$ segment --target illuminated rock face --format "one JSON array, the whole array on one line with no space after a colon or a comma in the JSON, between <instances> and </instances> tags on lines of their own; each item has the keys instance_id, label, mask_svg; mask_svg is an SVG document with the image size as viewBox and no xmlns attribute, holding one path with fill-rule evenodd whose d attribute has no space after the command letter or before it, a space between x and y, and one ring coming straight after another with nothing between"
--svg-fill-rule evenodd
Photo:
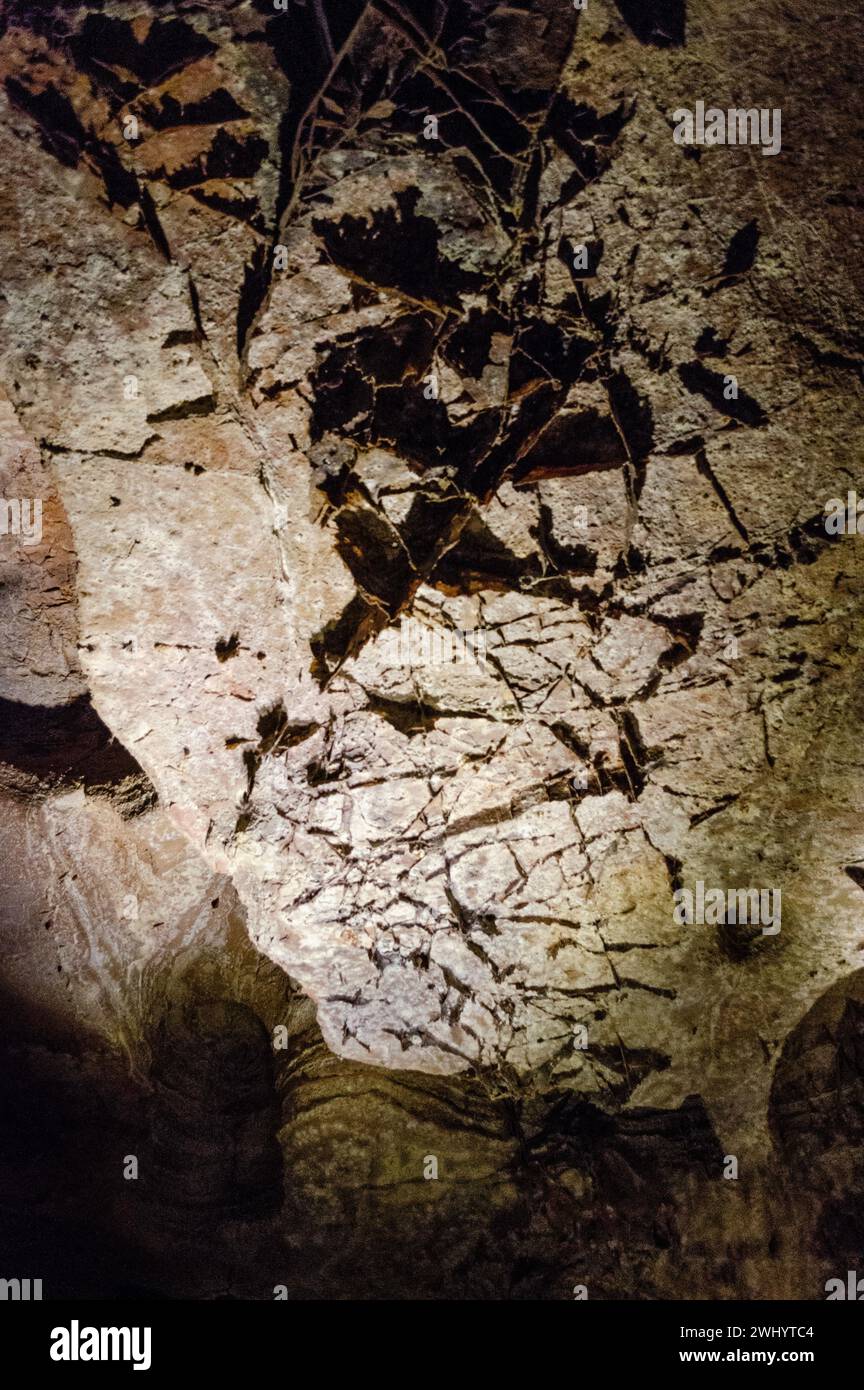
<instances>
[{"instance_id":1,"label":"illuminated rock face","mask_svg":"<svg viewBox=\"0 0 864 1390\"><path fill-rule=\"evenodd\" d=\"M56 844L154 835L185 868L165 907L139 916L137 869L111 900L149 960L163 922L180 913L191 944L210 880L231 885L254 945L310 995L328 1048L345 1060L448 1076L475 1068L507 1086L565 1090L603 1107L675 1109L698 1094L723 1140L764 1145L771 1073L786 1035L821 993L861 964L860 828L861 538L825 534L823 507L858 481L860 352L854 338L857 213L847 191L854 80L837 56L849 38L809 5L798 89L783 106L783 152L681 147L671 137L676 106L729 101L746 86L754 104L775 107L786 84L783 44L736 43L745 7L710 6L688 30L679 6L428 3L379 12L357 1L320 29L317 7L246 4L44 14L14 4L0 47L6 97L0 151L9 176L3 208L3 496L46 498L41 543L0 538L9 640L0 689L13 735L38 707L43 755L10 734L1 748L6 791L40 799L40 833ZM697 887L781 893L782 926L680 921L675 894ZM74 800L81 786L115 806ZM779 3L763 19L783 32Z\"/></svg>"}]
</instances>

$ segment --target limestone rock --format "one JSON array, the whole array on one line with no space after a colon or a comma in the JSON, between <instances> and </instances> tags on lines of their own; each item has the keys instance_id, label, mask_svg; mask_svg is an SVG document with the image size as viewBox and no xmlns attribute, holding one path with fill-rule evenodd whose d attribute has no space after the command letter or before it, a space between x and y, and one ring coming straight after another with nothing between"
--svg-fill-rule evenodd
<instances>
[{"instance_id":1,"label":"limestone rock","mask_svg":"<svg viewBox=\"0 0 864 1390\"><path fill-rule=\"evenodd\" d=\"M861 451L860 240L851 164L857 79L845 56L861 22L825 4L672 6L435 0L421 4L134 4L32 7L12 0L1 37L0 474L4 500L40 500L40 533L0 535L0 699L9 991L21 1002L24 1049L47 1094L66 1085L65 1066L33 1058L42 1026L93 1075L111 1117L104 1159L118 1184L123 1144L147 1156L141 1202L187 1231L174 1293L202 1293L189 1271L216 1221L210 1295L270 1296L267 1280L321 1297L325 1277L300 1273L305 1239L331 1264L331 1290L353 1288L361 1243L376 1228L379 1292L403 1280L439 1290L440 1268L385 1270L396 1232L441 1224L471 1296L499 1296L526 1253L555 1271L539 1291L565 1297L569 1237L643 1213L646 1183L662 1187L669 1249L692 1249L691 1289L722 1289L724 1275L699 1264L700 1241L736 1242L705 1192L725 1153L747 1154L762 1224L741 1254L741 1289L758 1294L776 1221L774 1168L804 1102L858 1027L852 1003L802 1081L787 1039L823 998L850 1000L861 949L862 539L826 533L824 504L857 484ZM783 151L676 145L672 114L685 98L724 105L746 90L755 106L783 104ZM675 905L697 886L780 894L783 925L681 920ZM159 1242L119 1184L112 1200L145 1284L162 1280ZM829 1251L859 1165L846 1162L812 1248ZM603 1295L621 1297L636 1266L595 1257ZM339 1255L345 1211L373 1189L356 1245ZM423 1185L423 1162L444 1146L451 1189ZM668 1291L676 1262L653 1249L651 1289ZM552 1175L561 1209L534 1201L537 1167ZM468 1248L485 1221L501 1235L494 1256ZM269 1055L271 1030L291 1024L290 1056ZM304 1199L316 1213L302 1238L286 1235ZM809 1252L787 1284L798 1297L813 1275ZM233 1264L238 1224L253 1235L242 1271ZM789 85L788 27L796 19L798 80ZM370 1133L377 1115L395 1136L386 1154ZM116 1277L79 1269L81 1287ZM476 1215L460 1185L478 1183Z\"/></svg>"}]
</instances>

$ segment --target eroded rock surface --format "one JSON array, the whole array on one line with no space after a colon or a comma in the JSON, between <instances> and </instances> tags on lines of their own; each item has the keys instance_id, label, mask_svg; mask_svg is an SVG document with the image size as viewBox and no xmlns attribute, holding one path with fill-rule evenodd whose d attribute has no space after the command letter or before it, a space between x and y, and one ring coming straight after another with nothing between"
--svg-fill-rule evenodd
<instances>
[{"instance_id":1,"label":"eroded rock surface","mask_svg":"<svg viewBox=\"0 0 864 1390\"><path fill-rule=\"evenodd\" d=\"M845 58L860 20L826 5L684 5L435 3L174 5L172 13L124 1L103 9L8 4L0 43L3 327L0 471L5 497L44 497L44 534L34 547L0 537L6 653L0 678L0 772L20 922L67 914L56 970L49 928L13 958L6 984L36 1009L67 1010L70 962L79 981L73 1032L98 1035L113 1083L126 1062L154 1093L118 1120L152 1144L149 1200L255 1222L268 1271L280 1180L274 1098L258 1031L280 1023L242 973L294 980L313 1002L328 1053L307 1033L314 1100L280 1142L289 1172L367 1106L371 1074L392 1099L407 1071L430 1151L464 1104L482 1115L465 1162L503 1222L493 1271L473 1248L479 1294L566 1287L558 1234L538 1234L535 1174L579 1172L563 1224L596 1245L609 1197L668 1182L668 1232L646 1234L655 1291L673 1278L681 1211L729 1151L770 1166L769 1090L781 1047L801 1016L861 965L861 538L825 534L824 503L857 483L861 443L860 235L852 169L857 75ZM729 102L783 107L783 153L675 145L672 113L683 101ZM673 893L696 882L782 892L780 933L676 922ZM325 1248L363 1186L390 1186L361 1143L341 1200L329 1169L311 1225ZM231 900L233 988L190 985L173 956L230 949L205 904ZM754 1177L749 1202L766 1204L738 1276L758 1293L778 1217ZM199 1077L205 1117L175 1116L174 1066ZM703 1194L689 1219L694 1244L736 1224ZM613 1297L642 1275L636 1254L596 1276ZM236 1275L229 1232L213 1280L254 1293L257 1275ZM161 1197L200 1139L203 1174ZM49 903L24 893L35 862L44 863ZM249 1102L228 1124L219 1098L237 1086ZM392 1182L422 1183L413 1146ZM225 1058L207 1061L207 1029L224 1030ZM239 1195L227 1177L238 1165L252 1176Z\"/></svg>"}]
</instances>

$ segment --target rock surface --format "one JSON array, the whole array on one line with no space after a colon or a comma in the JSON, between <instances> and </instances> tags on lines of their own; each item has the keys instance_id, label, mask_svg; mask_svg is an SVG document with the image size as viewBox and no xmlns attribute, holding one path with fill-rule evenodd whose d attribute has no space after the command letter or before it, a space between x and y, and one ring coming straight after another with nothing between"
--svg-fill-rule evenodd
<instances>
[{"instance_id":1,"label":"rock surface","mask_svg":"<svg viewBox=\"0 0 864 1390\"><path fill-rule=\"evenodd\" d=\"M858 484L861 457L860 210L853 177L857 76L846 55L861 21L824 3L684 5L440 0L425 3L223 4L8 5L0 43L2 107L0 492L43 501L42 537L0 536L0 599L7 638L0 670L0 790L4 798L4 990L16 1003L6 1045L23 1061L21 1093L64 1098L56 1131L76 1156L57 1206L73 1244L90 1129L101 1106L109 1213L140 1285L190 1297L355 1294L367 1260L371 1295L395 1292L468 1297L567 1297L589 1268L598 1296L819 1297L819 1260L841 1259L843 1212L860 1186L859 1132L812 1123L828 1207L805 1218L813 1172L781 1177L791 1141L838 1050L857 1059L864 871L861 760L863 540L825 533L824 504ZM677 146L672 112L694 102L783 107L783 152ZM698 884L782 894L782 930L678 921L675 893ZM840 1018L818 1066L797 1066L827 999ZM801 1203L801 1242L776 1266L782 1202ZM66 1277L103 1292L123 1277L88 1257ZM171 1229L186 1253L168 1276L160 1234ZM430 1252L417 1264L392 1254L408 1231ZM126 1152L140 1157L135 1200L121 1175ZM24 1151L2 1173L7 1195L23 1180ZM725 1155L740 1162L740 1184L722 1182Z\"/></svg>"}]
</instances>

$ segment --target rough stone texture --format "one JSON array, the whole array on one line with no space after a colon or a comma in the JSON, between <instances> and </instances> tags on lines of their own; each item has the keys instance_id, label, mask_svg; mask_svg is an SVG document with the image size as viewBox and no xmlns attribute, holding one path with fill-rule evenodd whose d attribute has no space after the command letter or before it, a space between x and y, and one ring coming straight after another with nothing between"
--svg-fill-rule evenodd
<instances>
[{"instance_id":1,"label":"rough stone texture","mask_svg":"<svg viewBox=\"0 0 864 1390\"><path fill-rule=\"evenodd\" d=\"M0 536L0 600L7 637L0 676L6 994L15 1001L6 1044L21 1064L9 1094L34 1117L3 1170L4 1198L14 1205L38 1143L46 1203L74 1246L78 1227L123 1232L123 1258L86 1254L57 1280L102 1294L128 1283L185 1296L376 1296L561 1297L586 1280L596 1296L820 1297L821 1261L841 1261L862 1172L859 1129L812 1104L840 1055L844 1104L860 1090L861 810L862 540L825 535L823 507L861 474L860 200L854 184L858 18L825 4L673 4L458 1L148 5L121 0L104 7L7 4L2 32L0 466L3 497L44 497L41 543ZM783 107L783 152L676 146L671 112L695 102ZM677 924L672 892L697 882L782 891L782 932ZM52 1103L55 1140L73 1156L53 1178L38 1108ZM789 1149L802 1127L819 1162L795 1167ZM19 1248L33 1219L28 1207L8 1217ZM123 1154L140 1155L140 1186L122 1182ZM739 1157L739 1183L722 1182L725 1154ZM446 643L464 631L474 644L448 660ZM271 1055L267 1035L281 1024L291 1038ZM439 1182L422 1178L428 1154L439 1156Z\"/></svg>"}]
</instances>

